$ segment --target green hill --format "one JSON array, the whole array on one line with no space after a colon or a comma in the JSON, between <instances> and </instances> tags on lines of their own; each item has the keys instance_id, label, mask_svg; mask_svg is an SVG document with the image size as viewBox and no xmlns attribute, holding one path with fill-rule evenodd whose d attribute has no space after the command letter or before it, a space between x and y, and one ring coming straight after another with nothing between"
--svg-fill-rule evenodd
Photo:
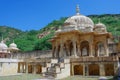
<instances>
[{"instance_id":1,"label":"green hill","mask_svg":"<svg viewBox=\"0 0 120 80\"><path fill-rule=\"evenodd\" d=\"M6 40L7 45L8 45L14 40L16 44L17 44L19 49L22 51L26 51L41 50L47 50L51 49L51 43L47 41L54 35L54 33L59 27L63 25L64 21L68 18L67 17L63 17L58 20L55 20L53 21L43 28L39 30L38 30L22 31L17 29L6 26L0 26L0 39L3 35L5 42ZM91 15L87 16L89 17L95 22L93 23L98 23L99 21L99 20L107 26L107 30L108 32L112 32L113 35L120 35L120 14L106 14L102 15Z\"/></svg>"}]
</instances>

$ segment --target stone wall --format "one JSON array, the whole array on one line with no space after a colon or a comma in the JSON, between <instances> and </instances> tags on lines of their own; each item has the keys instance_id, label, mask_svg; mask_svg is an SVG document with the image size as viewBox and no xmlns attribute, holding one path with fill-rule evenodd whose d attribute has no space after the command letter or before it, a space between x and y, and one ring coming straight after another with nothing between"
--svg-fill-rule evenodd
<instances>
[{"instance_id":1,"label":"stone wall","mask_svg":"<svg viewBox=\"0 0 120 80\"><path fill-rule=\"evenodd\" d=\"M51 50L41 51L37 50L39 51L36 51L24 52L13 53L12 58L24 58L22 59L27 58L44 58L48 57L46 58L52 57L52 51Z\"/></svg>"},{"instance_id":2,"label":"stone wall","mask_svg":"<svg viewBox=\"0 0 120 80\"><path fill-rule=\"evenodd\" d=\"M12 75L16 75L17 74L18 66L18 60L14 59L6 59L2 58L4 59L0 59L0 76L5 76Z\"/></svg>"}]
</instances>

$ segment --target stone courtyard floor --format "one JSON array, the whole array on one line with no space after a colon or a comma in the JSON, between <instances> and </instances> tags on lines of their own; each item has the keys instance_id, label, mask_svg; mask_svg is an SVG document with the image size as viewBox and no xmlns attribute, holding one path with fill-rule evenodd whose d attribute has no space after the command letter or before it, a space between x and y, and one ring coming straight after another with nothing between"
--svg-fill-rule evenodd
<instances>
[{"instance_id":1,"label":"stone courtyard floor","mask_svg":"<svg viewBox=\"0 0 120 80\"><path fill-rule=\"evenodd\" d=\"M0 76L0 80L54 80L54 79L46 79L39 74L22 74L22 75L14 75L14 76ZM61 79L61 80L98 80L99 77L82 77L82 76L71 76L71 77L68 77L64 79ZM110 80L112 80L112 79L110 79ZM111 77L108 77L111 78ZM109 79L108 79L109 80Z\"/></svg>"}]
</instances>

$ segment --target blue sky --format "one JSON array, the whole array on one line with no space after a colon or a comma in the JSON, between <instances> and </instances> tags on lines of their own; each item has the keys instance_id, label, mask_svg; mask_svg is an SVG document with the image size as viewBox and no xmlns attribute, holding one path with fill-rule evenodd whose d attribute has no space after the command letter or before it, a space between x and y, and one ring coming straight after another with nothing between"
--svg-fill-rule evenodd
<instances>
[{"instance_id":1,"label":"blue sky","mask_svg":"<svg viewBox=\"0 0 120 80\"><path fill-rule=\"evenodd\" d=\"M84 15L101 14L120 14L120 0L0 0L0 25L2 26L4 25L13 27L24 31L26 30L30 30L35 29L33 30L38 30L44 27L49 23L54 20L56 20L62 17L67 17L71 16L75 14L76 5L79 4L80 9L80 13Z\"/></svg>"}]
</instances>

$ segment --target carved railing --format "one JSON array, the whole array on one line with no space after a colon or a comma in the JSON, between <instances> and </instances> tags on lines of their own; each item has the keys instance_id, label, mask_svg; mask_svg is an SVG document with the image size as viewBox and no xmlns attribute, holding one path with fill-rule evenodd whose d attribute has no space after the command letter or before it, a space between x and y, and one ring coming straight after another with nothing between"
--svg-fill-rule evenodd
<instances>
[{"instance_id":1,"label":"carved railing","mask_svg":"<svg viewBox=\"0 0 120 80\"><path fill-rule=\"evenodd\" d=\"M22 59L29 58L43 58L48 57L46 58L52 57L52 51L51 50L47 50L45 51L37 51L25 52L21 53L23 52L15 53L13 53L12 58L18 58Z\"/></svg>"},{"instance_id":2,"label":"carved railing","mask_svg":"<svg viewBox=\"0 0 120 80\"><path fill-rule=\"evenodd\" d=\"M51 62L51 58L41 58L37 59L27 58L22 61L29 62L34 62L38 63L36 62L41 63L43 63L46 62L44 63L49 62L47 63Z\"/></svg>"},{"instance_id":3,"label":"carved railing","mask_svg":"<svg viewBox=\"0 0 120 80\"><path fill-rule=\"evenodd\" d=\"M70 59L72 63L73 62L109 62L113 61L111 62L118 61L118 58L115 56L111 56L109 57L84 57L76 58L72 58Z\"/></svg>"}]
</instances>

